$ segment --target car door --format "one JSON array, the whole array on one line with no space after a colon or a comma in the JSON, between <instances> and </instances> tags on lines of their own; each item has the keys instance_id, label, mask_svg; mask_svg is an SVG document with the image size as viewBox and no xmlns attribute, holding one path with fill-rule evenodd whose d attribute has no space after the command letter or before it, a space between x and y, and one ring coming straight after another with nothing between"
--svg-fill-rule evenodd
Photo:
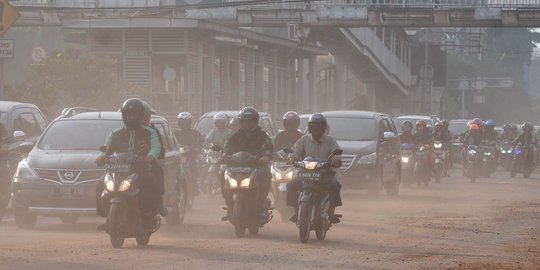
<instances>
[{"instance_id":1,"label":"car door","mask_svg":"<svg viewBox=\"0 0 540 270\"><path fill-rule=\"evenodd\" d=\"M28 108L22 108L14 111L13 116L13 123L12 132L21 131L25 133L24 141L32 142L36 143L43 130L40 124L36 119L34 115L33 110Z\"/></svg>"},{"instance_id":2,"label":"car door","mask_svg":"<svg viewBox=\"0 0 540 270\"><path fill-rule=\"evenodd\" d=\"M163 168L165 181L165 199L166 203L172 197L178 174L179 166L179 149L177 146L176 142L167 122L162 121L158 121L153 123L154 126L160 134L163 146L165 150L165 155L164 159L160 163L161 167Z\"/></svg>"}]
</instances>

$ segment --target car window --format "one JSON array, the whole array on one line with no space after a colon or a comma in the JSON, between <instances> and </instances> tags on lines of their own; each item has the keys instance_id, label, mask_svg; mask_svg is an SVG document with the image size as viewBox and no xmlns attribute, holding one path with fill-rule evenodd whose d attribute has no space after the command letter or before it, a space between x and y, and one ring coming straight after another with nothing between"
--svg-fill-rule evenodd
<instances>
[{"instance_id":1,"label":"car window","mask_svg":"<svg viewBox=\"0 0 540 270\"><path fill-rule=\"evenodd\" d=\"M13 127L14 131L21 131L25 132L27 136L33 137L38 136L41 134L41 129L38 124L32 113L28 112L24 112L19 115L19 117L14 120L14 124Z\"/></svg>"},{"instance_id":2,"label":"car window","mask_svg":"<svg viewBox=\"0 0 540 270\"><path fill-rule=\"evenodd\" d=\"M116 120L63 120L59 121L53 122L43 135L38 145L38 148L44 150L93 150L97 151L99 147L105 143L108 136L112 131L123 126L123 122Z\"/></svg>"},{"instance_id":3,"label":"car window","mask_svg":"<svg viewBox=\"0 0 540 270\"><path fill-rule=\"evenodd\" d=\"M175 136L171 136L171 132L168 124L167 123L163 123L163 128L165 133L163 134L166 134L168 147L165 147L169 150L174 150L175 146L174 140L173 137Z\"/></svg>"},{"instance_id":4,"label":"car window","mask_svg":"<svg viewBox=\"0 0 540 270\"><path fill-rule=\"evenodd\" d=\"M154 126L156 128L160 135L162 140L163 146L166 149L170 149L170 146L169 139L163 125L160 123L155 123Z\"/></svg>"},{"instance_id":5,"label":"car window","mask_svg":"<svg viewBox=\"0 0 540 270\"><path fill-rule=\"evenodd\" d=\"M40 133L47 127L47 124L41 113L38 111L34 111L33 113L34 117L36 120L41 130Z\"/></svg>"},{"instance_id":6,"label":"car window","mask_svg":"<svg viewBox=\"0 0 540 270\"><path fill-rule=\"evenodd\" d=\"M350 141L370 141L376 139L376 129L377 127L375 118L356 118L350 117L328 116L327 118L329 129L330 130L329 135L333 137L337 140Z\"/></svg>"},{"instance_id":7,"label":"car window","mask_svg":"<svg viewBox=\"0 0 540 270\"><path fill-rule=\"evenodd\" d=\"M392 127L392 126L388 120L389 119L382 119L383 128L384 132L391 132L395 134L396 135L397 135L395 131Z\"/></svg>"}]
</instances>

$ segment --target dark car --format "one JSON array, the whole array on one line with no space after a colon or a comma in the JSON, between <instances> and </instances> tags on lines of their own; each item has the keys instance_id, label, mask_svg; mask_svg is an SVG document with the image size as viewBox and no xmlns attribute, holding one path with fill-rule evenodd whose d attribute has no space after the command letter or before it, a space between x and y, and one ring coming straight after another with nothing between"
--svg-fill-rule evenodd
<instances>
[{"instance_id":1,"label":"dark car","mask_svg":"<svg viewBox=\"0 0 540 270\"><path fill-rule=\"evenodd\" d=\"M204 114L196 123L194 128L198 131L205 136L208 135L214 126L213 117L218 113L223 113L227 115L230 119L234 118L238 116L238 111L213 111ZM259 112L260 117L259 124L262 128L270 137L274 137L277 133L277 129L273 120L270 114L263 112Z\"/></svg>"},{"instance_id":2,"label":"dark car","mask_svg":"<svg viewBox=\"0 0 540 270\"><path fill-rule=\"evenodd\" d=\"M399 193L401 164L400 143L397 130L390 116L386 114L382 113L363 111L329 111L322 114L327 118L329 127L329 135L335 138L343 151L342 159L343 163L340 176L341 180L344 184L363 188L367 188L370 194L379 194L384 187L389 195L395 195Z\"/></svg>"},{"instance_id":3,"label":"dark car","mask_svg":"<svg viewBox=\"0 0 540 270\"><path fill-rule=\"evenodd\" d=\"M104 169L95 165L95 160L99 153L99 146L103 145L109 133L113 130L123 126L120 112L87 112L58 118L51 123L37 143L23 143L20 147L22 153L27 153L27 157L20 162L13 180L12 191L12 198L15 220L18 227L25 228L30 228L35 225L37 216L53 216L60 217L65 223L75 223L80 216L96 216L96 186L99 181L103 181ZM180 177L179 148L166 120L158 116L152 116L151 122L159 132L166 152L165 159L162 163L165 172L166 182L166 190L165 203L173 209L168 218L178 218L173 222L182 222L184 209L178 206L184 204L184 194L178 191L178 183L182 183ZM180 198L183 204L178 204Z\"/></svg>"}]
</instances>

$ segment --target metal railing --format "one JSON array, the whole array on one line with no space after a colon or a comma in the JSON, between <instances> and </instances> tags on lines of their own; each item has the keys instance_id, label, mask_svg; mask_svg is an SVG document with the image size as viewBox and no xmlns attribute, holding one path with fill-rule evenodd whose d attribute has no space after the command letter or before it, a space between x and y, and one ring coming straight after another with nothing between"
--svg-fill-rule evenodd
<instances>
[{"instance_id":1,"label":"metal railing","mask_svg":"<svg viewBox=\"0 0 540 270\"><path fill-rule=\"evenodd\" d=\"M490 8L540 8L540 0L326 0L320 1L314 0L308 4L302 1L295 2L288 0L282 2L273 0L265 1L223 0L221 2L203 0L194 5L194 8L207 6L208 7L217 7L224 5L239 4L236 6L248 8L253 7L260 9L287 9L306 8L307 4L313 8L323 6L327 7L340 6L377 7L408 8L475 8L479 7ZM10 2L13 6L28 7L73 8L122 8L163 7L169 7L176 6L189 7L188 1L184 4L179 4L174 0L19 0Z\"/></svg>"}]
</instances>

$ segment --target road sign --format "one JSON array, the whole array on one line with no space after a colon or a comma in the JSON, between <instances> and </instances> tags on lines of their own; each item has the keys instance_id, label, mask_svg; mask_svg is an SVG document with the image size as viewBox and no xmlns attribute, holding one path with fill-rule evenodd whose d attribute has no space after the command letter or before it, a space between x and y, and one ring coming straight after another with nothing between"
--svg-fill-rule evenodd
<instances>
[{"instance_id":1,"label":"road sign","mask_svg":"<svg viewBox=\"0 0 540 270\"><path fill-rule=\"evenodd\" d=\"M35 47L32 51L32 59L37 62L40 62L45 59L46 55L46 52L44 48L40 47Z\"/></svg>"},{"instance_id":2,"label":"road sign","mask_svg":"<svg viewBox=\"0 0 540 270\"><path fill-rule=\"evenodd\" d=\"M0 40L0 59L9 58L13 58L14 56L14 44L13 40Z\"/></svg>"},{"instance_id":3,"label":"road sign","mask_svg":"<svg viewBox=\"0 0 540 270\"><path fill-rule=\"evenodd\" d=\"M15 22L20 15L20 13L6 0L0 0L0 36L3 36Z\"/></svg>"}]
</instances>

